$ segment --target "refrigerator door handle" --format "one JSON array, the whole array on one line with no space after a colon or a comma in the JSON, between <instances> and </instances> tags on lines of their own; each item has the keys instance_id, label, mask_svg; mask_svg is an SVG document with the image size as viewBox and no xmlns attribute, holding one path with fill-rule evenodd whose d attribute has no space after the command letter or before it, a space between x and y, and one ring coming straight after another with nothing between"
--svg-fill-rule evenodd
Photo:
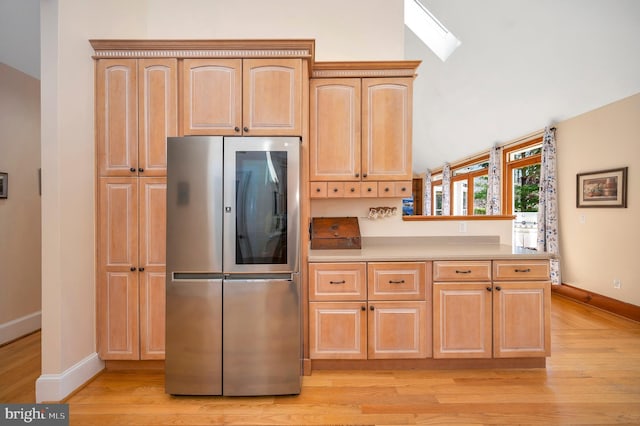
<instances>
[{"instance_id":1,"label":"refrigerator door handle","mask_svg":"<svg viewBox=\"0 0 640 426\"><path fill-rule=\"evenodd\" d=\"M282 280L290 281L294 280L294 273L264 273L262 274L226 274L224 277L225 280L230 282L237 281L264 281L277 280L284 281Z\"/></svg>"},{"instance_id":2,"label":"refrigerator door handle","mask_svg":"<svg viewBox=\"0 0 640 426\"><path fill-rule=\"evenodd\" d=\"M219 280L224 278L224 275L222 273L190 272L171 272L172 281L184 281L189 280L187 281L202 280Z\"/></svg>"}]
</instances>

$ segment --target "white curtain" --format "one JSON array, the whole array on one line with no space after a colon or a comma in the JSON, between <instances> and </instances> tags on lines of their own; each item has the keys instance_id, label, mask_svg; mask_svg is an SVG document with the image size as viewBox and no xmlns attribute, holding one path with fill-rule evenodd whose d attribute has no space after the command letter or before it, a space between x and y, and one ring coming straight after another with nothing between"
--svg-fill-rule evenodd
<instances>
[{"instance_id":1,"label":"white curtain","mask_svg":"<svg viewBox=\"0 0 640 426\"><path fill-rule=\"evenodd\" d=\"M432 204L431 196L432 198L431 189L431 172L427 170L423 184L424 193L423 202L423 215L429 216L432 214L431 209L431 202Z\"/></svg>"},{"instance_id":2,"label":"white curtain","mask_svg":"<svg viewBox=\"0 0 640 426\"><path fill-rule=\"evenodd\" d=\"M555 127L546 127L544 133L542 151L541 170L539 192L539 198L537 244L538 251L546 251L556 256L556 258L551 260L551 280L552 284L561 284L560 266L558 257L560 252L559 247L558 220L557 180L556 157Z\"/></svg>"},{"instance_id":3,"label":"white curtain","mask_svg":"<svg viewBox=\"0 0 640 426\"><path fill-rule=\"evenodd\" d=\"M501 189L501 148L495 145L490 151L488 174L487 203L486 215L499 215L501 211L501 201L500 197Z\"/></svg>"},{"instance_id":4,"label":"white curtain","mask_svg":"<svg viewBox=\"0 0 640 426\"><path fill-rule=\"evenodd\" d=\"M446 216L451 215L450 202L450 192L451 184L450 186L451 178L451 168L449 163L445 163L443 167L442 176L442 208L443 212L442 214Z\"/></svg>"}]
</instances>

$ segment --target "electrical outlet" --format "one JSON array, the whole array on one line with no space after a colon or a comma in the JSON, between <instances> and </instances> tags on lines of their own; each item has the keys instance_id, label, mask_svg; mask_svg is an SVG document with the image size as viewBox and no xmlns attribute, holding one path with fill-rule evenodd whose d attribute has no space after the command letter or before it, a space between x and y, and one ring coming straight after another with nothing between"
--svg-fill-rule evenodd
<instances>
[{"instance_id":1,"label":"electrical outlet","mask_svg":"<svg viewBox=\"0 0 640 426\"><path fill-rule=\"evenodd\" d=\"M619 279L614 279L613 282L613 287L616 289L620 289L621 287L621 280Z\"/></svg>"},{"instance_id":2,"label":"electrical outlet","mask_svg":"<svg viewBox=\"0 0 640 426\"><path fill-rule=\"evenodd\" d=\"M459 226L458 227L459 233L466 233L467 231L467 222L459 222Z\"/></svg>"}]
</instances>

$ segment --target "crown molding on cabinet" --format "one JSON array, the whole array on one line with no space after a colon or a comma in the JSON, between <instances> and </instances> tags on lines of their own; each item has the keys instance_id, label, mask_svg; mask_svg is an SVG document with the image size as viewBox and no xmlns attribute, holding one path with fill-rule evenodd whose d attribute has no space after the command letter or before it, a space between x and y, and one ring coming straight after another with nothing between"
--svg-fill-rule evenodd
<instances>
[{"instance_id":1,"label":"crown molding on cabinet","mask_svg":"<svg viewBox=\"0 0 640 426\"><path fill-rule=\"evenodd\" d=\"M157 58L161 57L174 58L296 58L309 59L310 72L315 55L315 39L291 39L229 40L143 40L121 39L100 40L94 39L89 41L95 52L93 59L116 58Z\"/></svg>"},{"instance_id":2,"label":"crown molding on cabinet","mask_svg":"<svg viewBox=\"0 0 640 426\"><path fill-rule=\"evenodd\" d=\"M416 77L416 68L420 65L421 61L351 61L347 62L315 62L313 65L312 78L336 78L359 77Z\"/></svg>"}]
</instances>

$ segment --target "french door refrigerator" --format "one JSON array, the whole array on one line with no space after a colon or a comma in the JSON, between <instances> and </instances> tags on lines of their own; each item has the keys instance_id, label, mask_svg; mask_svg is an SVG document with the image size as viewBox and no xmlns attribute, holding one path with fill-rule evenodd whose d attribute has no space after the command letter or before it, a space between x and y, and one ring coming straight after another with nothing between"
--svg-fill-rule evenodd
<instances>
[{"instance_id":1,"label":"french door refrigerator","mask_svg":"<svg viewBox=\"0 0 640 426\"><path fill-rule=\"evenodd\" d=\"M301 384L301 340L299 270L299 159L300 139L296 137L244 137L188 136L167 139L167 253L165 391L171 394L202 395L274 395L299 393Z\"/></svg>"}]
</instances>

